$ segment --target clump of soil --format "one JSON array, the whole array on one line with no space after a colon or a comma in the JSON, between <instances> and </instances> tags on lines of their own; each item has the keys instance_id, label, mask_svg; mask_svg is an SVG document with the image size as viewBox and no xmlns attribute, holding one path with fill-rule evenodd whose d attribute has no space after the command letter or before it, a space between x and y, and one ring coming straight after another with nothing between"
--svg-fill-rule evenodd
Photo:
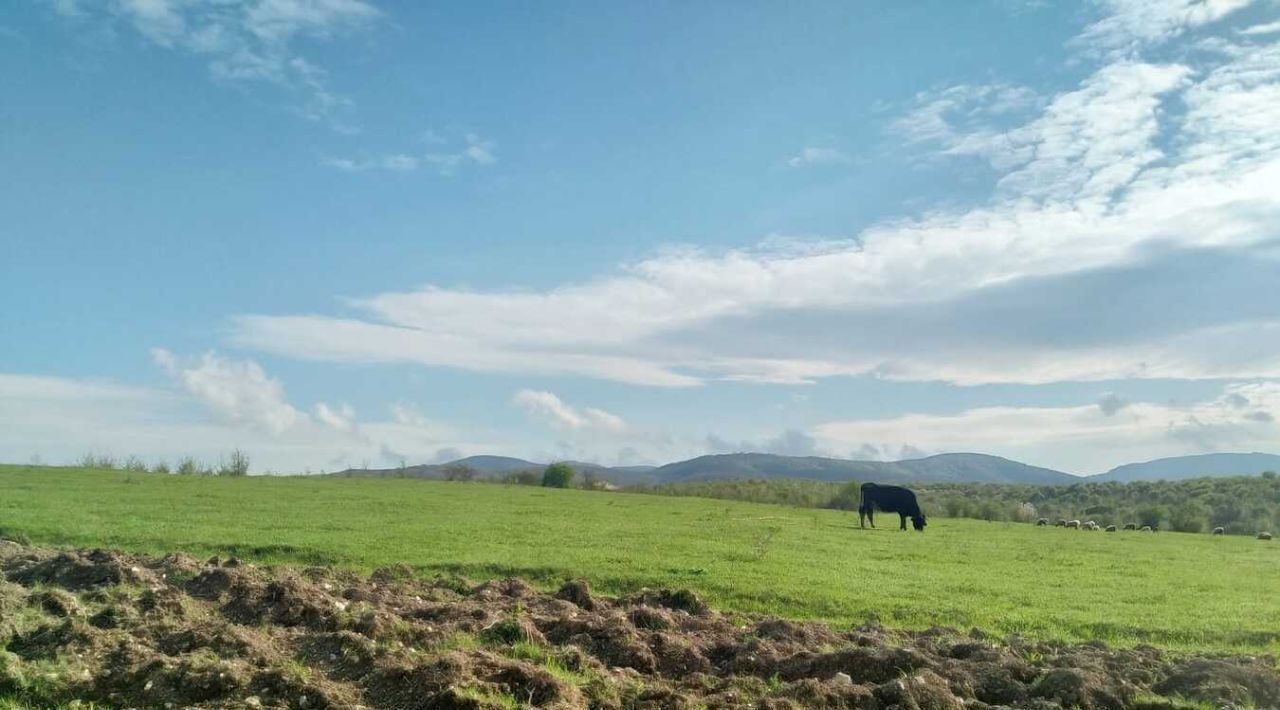
<instances>
[{"instance_id":1,"label":"clump of soil","mask_svg":"<svg viewBox=\"0 0 1280 710\"><path fill-rule=\"evenodd\" d=\"M155 559L109 551L57 551L0 543L0 693L38 705L80 700L111 708L559 708L848 708L886 710L1179 708L1189 701L1220 707L1280 708L1280 674L1272 657L1179 657L1150 648L1112 649L1100 644L1030 644L1013 638L1005 643L951 629L893 633L877 626L843 631L818 623L723 615L688 590L645 590L617 599L594 593L584 581L570 581L553 594L545 594L518 579L494 580L474 587L454 580L420 580L409 566L387 567L366 578L338 570L262 568L236 560L198 560L178 553Z\"/></svg>"}]
</instances>

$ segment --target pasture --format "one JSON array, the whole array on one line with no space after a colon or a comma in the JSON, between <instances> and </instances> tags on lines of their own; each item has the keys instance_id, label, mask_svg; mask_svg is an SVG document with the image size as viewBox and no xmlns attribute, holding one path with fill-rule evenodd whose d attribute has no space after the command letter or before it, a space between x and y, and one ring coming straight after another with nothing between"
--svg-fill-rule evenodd
<instances>
[{"instance_id":1,"label":"pasture","mask_svg":"<svg viewBox=\"0 0 1280 710\"><path fill-rule=\"evenodd\" d=\"M682 587L695 590L720 609L858 625L875 619L889 627L914 628L944 625L1055 640L1101 640L1120 645L1144 643L1177 650L1280 651L1280 546L1251 539L1170 533L1104 533L931 516L927 533L897 531L897 515L879 518L880 530L859 530L856 513L710 500L481 484L399 480L191 477L47 467L0 466L0 536L46 545L105 547L156 554L179 550L198 555L235 555L268 563L341 566L365 571L403 561L423 575L459 575L474 579L517 575L548 589L570 578L585 578L604 593L619 594L645 587Z\"/></svg>"}]
</instances>

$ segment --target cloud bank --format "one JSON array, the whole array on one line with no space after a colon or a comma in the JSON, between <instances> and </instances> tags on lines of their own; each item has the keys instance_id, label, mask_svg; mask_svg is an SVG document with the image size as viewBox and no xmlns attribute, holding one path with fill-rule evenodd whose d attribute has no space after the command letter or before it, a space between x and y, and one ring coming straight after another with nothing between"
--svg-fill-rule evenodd
<instances>
[{"instance_id":1,"label":"cloud bank","mask_svg":"<svg viewBox=\"0 0 1280 710\"><path fill-rule=\"evenodd\" d=\"M987 203L879 223L846 239L769 244L720 252L678 247L607 273L542 291L453 289L431 286L353 299L351 315L247 314L234 319L234 344L288 356L329 361L400 362L492 372L570 374L657 387L695 386L711 380L804 383L840 375L963 384L1087 381L1134 378L1280 377L1280 315L1272 300L1239 287L1274 282L1280 268L1280 46L1270 34L1221 33L1188 45L1176 41L1228 17L1240 3L1185 3L1175 6L1116 2L1074 42L1097 66L1074 87L1044 95L1007 83L959 86L924 93L893 129L911 145L944 160L983 160L992 170L992 196ZM1162 62L1143 58L1152 47L1161 49ZM1220 270L1192 267L1200 258L1212 261Z\"/></svg>"}]
</instances>

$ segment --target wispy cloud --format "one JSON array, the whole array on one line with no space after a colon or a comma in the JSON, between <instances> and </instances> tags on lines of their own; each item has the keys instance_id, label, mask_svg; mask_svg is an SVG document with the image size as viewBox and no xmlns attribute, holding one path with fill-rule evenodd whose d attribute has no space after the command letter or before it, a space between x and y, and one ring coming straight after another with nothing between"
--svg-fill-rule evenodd
<instances>
[{"instance_id":1,"label":"wispy cloud","mask_svg":"<svg viewBox=\"0 0 1280 710\"><path fill-rule=\"evenodd\" d=\"M299 39L325 40L368 25L382 16L375 6L363 0L219 0L215 2L191 2L187 0L53 0L52 7L61 15L80 22L97 22L130 27L145 40L160 47L205 58L212 75L221 81L270 83L288 90L301 98L301 112L309 118L327 122L340 130L352 130L339 116L351 101L328 88L327 72L298 53L294 46Z\"/></svg>"},{"instance_id":2,"label":"wispy cloud","mask_svg":"<svg viewBox=\"0 0 1280 710\"><path fill-rule=\"evenodd\" d=\"M1240 34L1248 36L1264 35L1271 34L1280 33L1280 21L1265 23L1254 25L1239 31Z\"/></svg>"},{"instance_id":3,"label":"wispy cloud","mask_svg":"<svg viewBox=\"0 0 1280 710\"><path fill-rule=\"evenodd\" d=\"M621 417L598 408L585 408L579 409L571 406L552 392L524 389L514 395L512 401L535 418L555 428L562 429L584 431L598 430L607 432L618 433L626 429L626 423Z\"/></svg>"},{"instance_id":4,"label":"wispy cloud","mask_svg":"<svg viewBox=\"0 0 1280 710\"><path fill-rule=\"evenodd\" d=\"M419 157L402 154L391 154L382 156L356 159L327 157L321 160L326 166L349 172L362 172L372 170L379 170L393 172L410 172L415 171L419 168L422 161Z\"/></svg>"},{"instance_id":5,"label":"wispy cloud","mask_svg":"<svg viewBox=\"0 0 1280 710\"><path fill-rule=\"evenodd\" d=\"M843 152L833 148L809 146L804 148L796 155L787 160L787 164L793 168L820 165L835 165L846 164L850 162L850 157Z\"/></svg>"},{"instance_id":6,"label":"wispy cloud","mask_svg":"<svg viewBox=\"0 0 1280 710\"><path fill-rule=\"evenodd\" d=\"M1253 3L1253 0L1095 0L1094 4L1102 9L1104 15L1090 25L1072 43L1086 50L1115 57L1130 56L1150 47L1167 42L1190 30L1215 22Z\"/></svg>"},{"instance_id":7,"label":"wispy cloud","mask_svg":"<svg viewBox=\"0 0 1280 710\"><path fill-rule=\"evenodd\" d=\"M321 161L324 165L348 172L380 171L399 172L412 172L421 169L430 169L445 177L453 176L460 169L467 166L483 167L496 164L496 141L485 139L474 133L467 133L459 144L455 144L453 150L447 150L449 141L435 133L429 133L431 150L417 154L399 153L353 158L340 158L326 157Z\"/></svg>"}]
</instances>

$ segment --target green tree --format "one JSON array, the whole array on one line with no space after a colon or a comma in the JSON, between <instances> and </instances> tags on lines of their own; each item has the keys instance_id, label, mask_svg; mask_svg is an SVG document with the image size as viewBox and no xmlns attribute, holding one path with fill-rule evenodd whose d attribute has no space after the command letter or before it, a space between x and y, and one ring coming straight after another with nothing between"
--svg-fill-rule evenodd
<instances>
[{"instance_id":1,"label":"green tree","mask_svg":"<svg viewBox=\"0 0 1280 710\"><path fill-rule=\"evenodd\" d=\"M1208 512L1202 506L1190 503L1185 503L1172 510L1169 520L1171 528L1175 531L1180 532L1197 533L1203 531Z\"/></svg>"},{"instance_id":2,"label":"green tree","mask_svg":"<svg viewBox=\"0 0 1280 710\"><path fill-rule=\"evenodd\" d=\"M1155 528L1159 526L1160 522L1168 516L1167 510L1163 506L1155 505L1147 505L1137 509L1136 514L1139 526L1148 526Z\"/></svg>"},{"instance_id":3,"label":"green tree","mask_svg":"<svg viewBox=\"0 0 1280 710\"><path fill-rule=\"evenodd\" d=\"M574 478L576 472L568 463L562 462L557 462L547 466L543 473L541 483L543 487L566 488L570 487Z\"/></svg>"}]
</instances>

